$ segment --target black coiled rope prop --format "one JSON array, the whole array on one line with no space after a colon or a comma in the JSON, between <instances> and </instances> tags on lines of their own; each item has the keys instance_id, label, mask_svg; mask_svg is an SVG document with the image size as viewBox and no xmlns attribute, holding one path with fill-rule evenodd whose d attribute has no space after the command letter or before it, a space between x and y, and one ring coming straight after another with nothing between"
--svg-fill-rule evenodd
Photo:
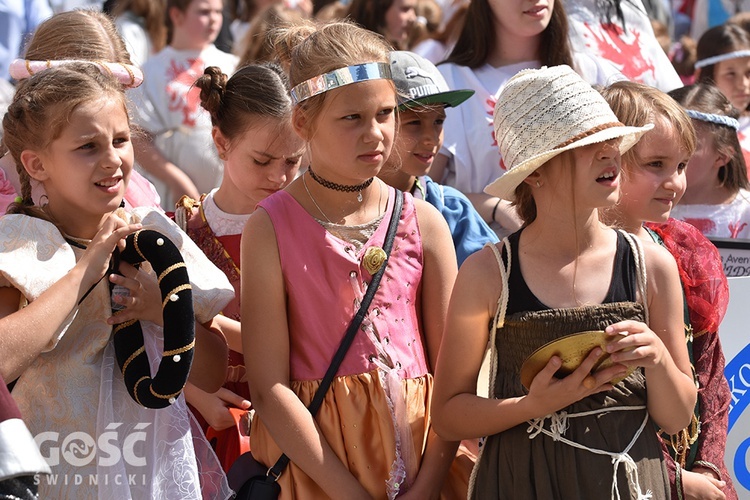
<instances>
[{"instance_id":1,"label":"black coiled rope prop","mask_svg":"<svg viewBox=\"0 0 750 500\"><path fill-rule=\"evenodd\" d=\"M192 291L186 266L179 250L167 237L154 230L140 230L126 237L126 248L119 254L119 260L135 265L145 261L149 262L157 275L162 298L162 309L164 328L164 345L162 358L155 376L151 376L149 359L145 349L142 329L139 321L131 320L115 325L113 332L115 352L128 392L137 403L145 407L155 409L164 408L174 403L186 384L194 355L195 331Z\"/></svg>"}]
</instances>

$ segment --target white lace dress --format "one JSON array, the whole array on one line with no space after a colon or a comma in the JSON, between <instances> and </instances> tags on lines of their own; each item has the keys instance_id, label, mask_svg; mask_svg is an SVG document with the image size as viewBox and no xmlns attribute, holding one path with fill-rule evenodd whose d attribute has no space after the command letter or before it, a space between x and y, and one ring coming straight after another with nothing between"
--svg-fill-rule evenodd
<instances>
[{"instance_id":1,"label":"white lace dress","mask_svg":"<svg viewBox=\"0 0 750 500\"><path fill-rule=\"evenodd\" d=\"M228 498L231 492L216 458L202 433L190 431L193 420L182 395L168 408L155 410L143 408L134 402L126 391L111 339L112 327L105 322L111 314L108 280L102 280L59 330L57 338L20 376L12 392L24 419L52 470L50 477L40 477L39 498L62 499L173 499ZM72 268L83 251L68 244L55 226L45 221L22 215L6 215L0 219L0 286L16 287L31 302ZM233 289L222 272L213 266L187 236L160 212L152 209L137 209L132 213L141 218L144 227L162 232L180 248L190 274L196 318L203 323L216 315L234 295ZM144 338L154 374L161 358L162 329L153 323L143 322Z\"/></svg>"}]
</instances>

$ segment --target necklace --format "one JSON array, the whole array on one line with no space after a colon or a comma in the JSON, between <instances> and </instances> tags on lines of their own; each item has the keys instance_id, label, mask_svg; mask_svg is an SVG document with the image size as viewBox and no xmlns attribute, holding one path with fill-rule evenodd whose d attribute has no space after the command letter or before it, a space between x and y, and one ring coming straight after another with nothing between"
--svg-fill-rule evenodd
<instances>
[{"instance_id":1,"label":"necklace","mask_svg":"<svg viewBox=\"0 0 750 500\"><path fill-rule=\"evenodd\" d=\"M373 177L358 185L344 185L331 182L315 174L311 167L308 167L308 171L313 180L325 187L333 190L345 192L358 192L357 201L361 203L363 199L361 191L369 186L375 178Z\"/></svg>"},{"instance_id":2,"label":"necklace","mask_svg":"<svg viewBox=\"0 0 750 500\"><path fill-rule=\"evenodd\" d=\"M303 173L302 179L304 187L308 195L315 206L318 210L329 223L333 224L333 221L325 214L312 195L306 183L306 177ZM308 169L309 173L310 172L312 171Z\"/></svg>"},{"instance_id":3,"label":"necklace","mask_svg":"<svg viewBox=\"0 0 750 500\"><path fill-rule=\"evenodd\" d=\"M80 249L86 250L88 246L92 240L88 239L74 237L63 233L63 236L66 242L72 246L76 247Z\"/></svg>"}]
</instances>

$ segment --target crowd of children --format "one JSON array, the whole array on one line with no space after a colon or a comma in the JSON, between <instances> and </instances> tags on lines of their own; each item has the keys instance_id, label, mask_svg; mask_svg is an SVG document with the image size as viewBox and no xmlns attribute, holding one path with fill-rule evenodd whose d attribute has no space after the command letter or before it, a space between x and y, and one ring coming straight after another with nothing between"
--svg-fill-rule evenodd
<instances>
[{"instance_id":1,"label":"crowd of children","mask_svg":"<svg viewBox=\"0 0 750 500\"><path fill-rule=\"evenodd\" d=\"M527 498L736 499L738 494L724 460L730 398L718 330L730 297L721 259L710 238L750 239L750 37L739 16L682 40L691 71L675 71L675 45L656 42L652 20L664 22L666 36L688 33L657 5L639 0L535 2L393 0L382 2L239 2L225 5L221 0L119 0L109 6L115 17L93 10L66 10L37 25L21 56L7 65L16 90L3 112L0 149L0 318L0 493L22 498L225 499L264 481L277 485L279 498ZM599 338L572 367L558 355L547 356L530 375L528 365L543 345ZM263 473L252 478L234 465L259 462Z\"/></svg>"}]
</instances>

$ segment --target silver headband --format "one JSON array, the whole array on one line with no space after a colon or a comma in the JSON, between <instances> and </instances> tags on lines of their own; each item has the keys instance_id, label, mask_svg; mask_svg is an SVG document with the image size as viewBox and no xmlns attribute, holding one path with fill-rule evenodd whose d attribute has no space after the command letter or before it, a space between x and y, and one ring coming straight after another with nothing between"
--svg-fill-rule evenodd
<instances>
[{"instance_id":1,"label":"silver headband","mask_svg":"<svg viewBox=\"0 0 750 500\"><path fill-rule=\"evenodd\" d=\"M686 109L685 111L689 117L700 121L712 123L729 127L738 130L740 126L739 121L731 117L723 115L706 113L694 110Z\"/></svg>"},{"instance_id":2,"label":"silver headband","mask_svg":"<svg viewBox=\"0 0 750 500\"><path fill-rule=\"evenodd\" d=\"M382 79L392 79L390 65L387 63L376 62L378 63L367 63L341 68L315 77L305 81L295 86L290 92L291 100L295 106L301 102L314 96L345 85L371 80Z\"/></svg>"},{"instance_id":3,"label":"silver headband","mask_svg":"<svg viewBox=\"0 0 750 500\"><path fill-rule=\"evenodd\" d=\"M739 50L707 58L697 61L694 65L695 68L698 69L708 66L713 65L720 62L732 59L746 57L750 57L750 50Z\"/></svg>"}]
</instances>

